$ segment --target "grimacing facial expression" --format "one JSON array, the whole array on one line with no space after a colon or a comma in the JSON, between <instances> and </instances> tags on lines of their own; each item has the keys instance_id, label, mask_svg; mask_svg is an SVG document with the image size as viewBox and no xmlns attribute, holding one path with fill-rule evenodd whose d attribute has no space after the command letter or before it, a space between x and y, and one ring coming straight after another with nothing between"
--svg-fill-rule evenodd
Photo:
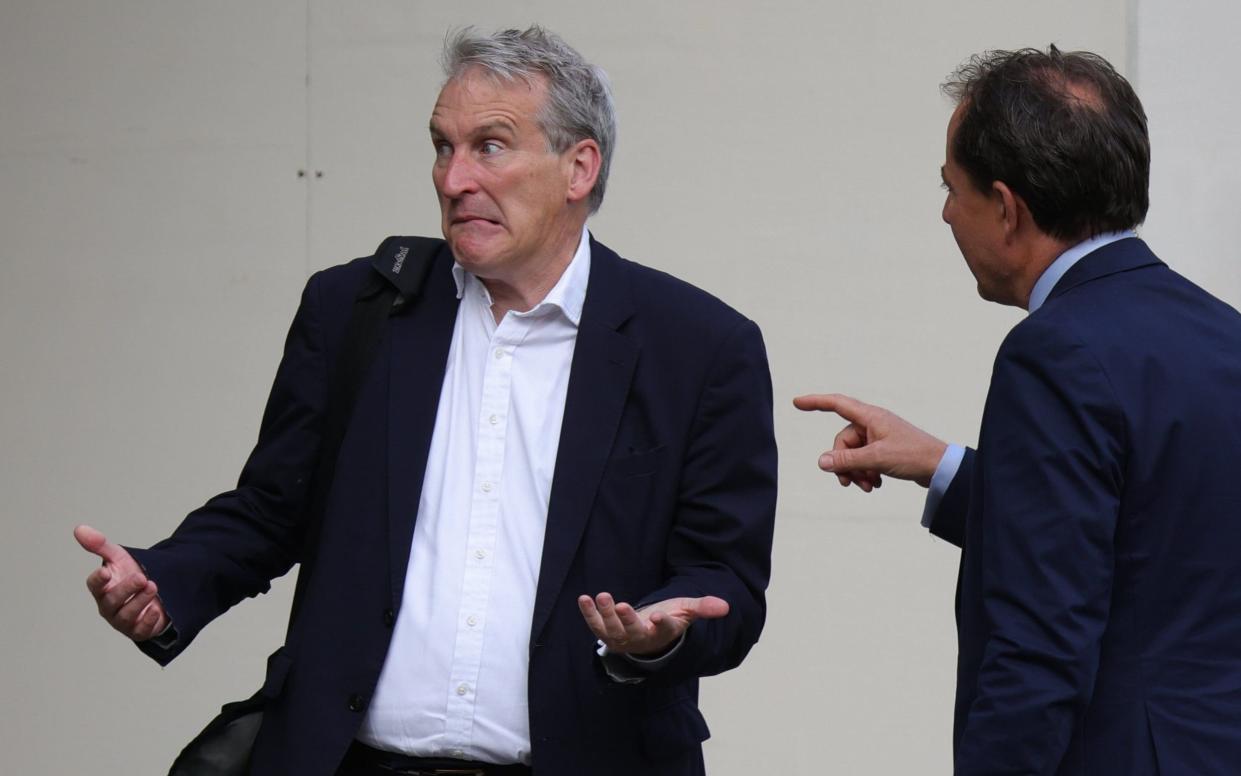
<instances>
[{"instance_id":1,"label":"grimacing facial expression","mask_svg":"<svg viewBox=\"0 0 1241 776\"><path fill-rule=\"evenodd\" d=\"M956 161L953 154L953 141L963 108L958 107L948 124L945 159L941 172L944 187L947 191L941 217L949 226L960 251L976 281L979 295L988 301L1011 303L1009 290L1015 273L1005 262L1003 248L1004 241L1002 207L994 193L980 191L964 169Z\"/></svg>"},{"instance_id":2,"label":"grimacing facial expression","mask_svg":"<svg viewBox=\"0 0 1241 776\"><path fill-rule=\"evenodd\" d=\"M432 174L441 209L443 233L459 263L479 277L510 280L532 264L546 259L573 220L568 193L573 167L570 152L559 154L551 150L537 117L548 96L545 79L502 81L474 67L444 85L431 116L430 133L436 154Z\"/></svg>"}]
</instances>

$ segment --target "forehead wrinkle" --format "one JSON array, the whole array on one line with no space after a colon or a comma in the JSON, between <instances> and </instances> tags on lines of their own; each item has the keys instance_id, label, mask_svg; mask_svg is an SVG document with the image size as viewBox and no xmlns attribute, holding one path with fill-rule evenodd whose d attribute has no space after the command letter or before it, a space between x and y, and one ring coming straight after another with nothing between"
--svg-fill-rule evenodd
<instances>
[{"instance_id":1,"label":"forehead wrinkle","mask_svg":"<svg viewBox=\"0 0 1241 776\"><path fill-rule=\"evenodd\" d=\"M478 65L471 65L455 76L448 79L441 91L453 84L468 95L476 95L478 90L488 88L498 91L499 95L493 95L487 102L502 101L509 99L523 99L522 91L533 97L536 104L528 117L541 127L545 124L544 117L550 103L550 82L548 76L541 71L504 73L494 71ZM506 97L506 93L512 94L512 97Z\"/></svg>"},{"instance_id":2,"label":"forehead wrinkle","mask_svg":"<svg viewBox=\"0 0 1241 776\"><path fill-rule=\"evenodd\" d=\"M522 116L521 112L510 108L493 108L482 112L496 115L485 116L480 123L469 128L466 132L467 136L474 137L487 134L502 132L512 135L518 134L518 124L517 119ZM441 126L440 121L435 114L439 109L433 112L428 126L430 134L438 136L446 136L449 132ZM446 120L449 126L455 124L450 117Z\"/></svg>"}]
</instances>

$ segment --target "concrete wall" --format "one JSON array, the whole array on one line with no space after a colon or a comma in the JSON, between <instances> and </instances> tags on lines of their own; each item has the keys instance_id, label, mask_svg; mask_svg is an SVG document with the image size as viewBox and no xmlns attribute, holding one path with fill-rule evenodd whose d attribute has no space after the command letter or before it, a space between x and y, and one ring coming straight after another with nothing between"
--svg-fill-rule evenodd
<instances>
[{"instance_id":1,"label":"concrete wall","mask_svg":"<svg viewBox=\"0 0 1241 776\"><path fill-rule=\"evenodd\" d=\"M1173 2L1164 0L1131 0L1133 25L1130 55L1137 87L1148 114L1152 148L1151 211L1142 235L1171 266L1235 307L1241 308L1241 255L1234 239L1241 185L1241 99L1238 95L1235 32L1241 25L1241 5L1204 0Z\"/></svg>"},{"instance_id":2,"label":"concrete wall","mask_svg":"<svg viewBox=\"0 0 1241 776\"><path fill-rule=\"evenodd\" d=\"M796 414L787 401L798 392L840 389L895 408L948 438L973 442L995 346L1019 313L982 303L939 215L938 169L949 106L936 90L943 77L972 51L1048 43L1095 50L1135 72L1151 118L1157 173L1147 237L1178 267L1236 305L1241 283L1225 244L1228 197L1241 175L1233 133L1241 110L1221 68L1227 4L1124 0L954 3L730 2L335 2L3 0L0 13L0 504L4 667L0 741L11 773L158 773L222 703L253 691L267 653L282 640L290 581L214 623L190 651L162 672L98 620L82 582L93 564L69 536L73 524L89 521L120 542L144 545L165 536L186 511L231 484L250 445L301 284L314 269L370 252L382 235L438 231L425 123L437 91L437 49L448 26L547 24L611 73L621 111L621 136L607 202L591 229L620 253L678 274L716 293L761 323L771 352L782 460L780 513L768 630L744 668L704 683L703 706L714 733L706 752L712 774L763 773L779 762L790 773L947 773L955 648L951 610L957 554L916 527L922 492L896 483L871 496L841 490L814 465L838 424Z\"/></svg>"}]
</instances>

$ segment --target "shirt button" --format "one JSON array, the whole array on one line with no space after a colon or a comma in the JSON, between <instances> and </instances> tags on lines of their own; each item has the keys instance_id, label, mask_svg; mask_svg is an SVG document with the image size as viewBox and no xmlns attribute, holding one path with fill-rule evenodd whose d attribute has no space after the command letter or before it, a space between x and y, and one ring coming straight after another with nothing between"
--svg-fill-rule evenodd
<instances>
[{"instance_id":1,"label":"shirt button","mask_svg":"<svg viewBox=\"0 0 1241 776\"><path fill-rule=\"evenodd\" d=\"M498 360L503 358L506 352L501 348L497 348L494 353L494 357Z\"/></svg>"},{"instance_id":2,"label":"shirt button","mask_svg":"<svg viewBox=\"0 0 1241 776\"><path fill-rule=\"evenodd\" d=\"M486 493L490 493L493 487L490 482L484 482L481 487L482 491Z\"/></svg>"},{"instance_id":3,"label":"shirt button","mask_svg":"<svg viewBox=\"0 0 1241 776\"><path fill-rule=\"evenodd\" d=\"M459 685L456 689L456 694L459 696L465 696L468 692L469 688L465 683Z\"/></svg>"},{"instance_id":4,"label":"shirt button","mask_svg":"<svg viewBox=\"0 0 1241 776\"><path fill-rule=\"evenodd\" d=\"M351 712L361 712L365 707L365 702L363 697L359 694L352 694L348 700L348 707Z\"/></svg>"},{"instance_id":5,"label":"shirt button","mask_svg":"<svg viewBox=\"0 0 1241 776\"><path fill-rule=\"evenodd\" d=\"M466 621L468 626L473 627L477 625L477 617L472 615L468 617Z\"/></svg>"},{"instance_id":6,"label":"shirt button","mask_svg":"<svg viewBox=\"0 0 1241 776\"><path fill-rule=\"evenodd\" d=\"M480 560L484 559L487 554L485 550L481 549L477 549L475 552L475 557Z\"/></svg>"},{"instance_id":7,"label":"shirt button","mask_svg":"<svg viewBox=\"0 0 1241 776\"><path fill-rule=\"evenodd\" d=\"M395 616L395 612L391 609L386 609L383 614L383 621L386 626L391 627L394 625L396 617Z\"/></svg>"},{"instance_id":8,"label":"shirt button","mask_svg":"<svg viewBox=\"0 0 1241 776\"><path fill-rule=\"evenodd\" d=\"M489 418L489 422L492 426L498 424L498 415L492 414Z\"/></svg>"},{"instance_id":9,"label":"shirt button","mask_svg":"<svg viewBox=\"0 0 1241 776\"><path fill-rule=\"evenodd\" d=\"M460 749L455 749L450 751L451 756L458 759L464 759L465 755L464 751Z\"/></svg>"}]
</instances>

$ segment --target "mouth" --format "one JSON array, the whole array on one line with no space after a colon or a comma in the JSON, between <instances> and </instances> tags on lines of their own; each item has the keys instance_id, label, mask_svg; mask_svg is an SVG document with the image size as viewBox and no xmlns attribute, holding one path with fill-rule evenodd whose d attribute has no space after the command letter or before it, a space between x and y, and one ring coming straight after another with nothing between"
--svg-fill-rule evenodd
<instances>
[{"instance_id":1,"label":"mouth","mask_svg":"<svg viewBox=\"0 0 1241 776\"><path fill-rule=\"evenodd\" d=\"M486 224L497 225L498 221L478 215L467 214L454 216L450 221L450 225L454 226L466 224Z\"/></svg>"}]
</instances>

